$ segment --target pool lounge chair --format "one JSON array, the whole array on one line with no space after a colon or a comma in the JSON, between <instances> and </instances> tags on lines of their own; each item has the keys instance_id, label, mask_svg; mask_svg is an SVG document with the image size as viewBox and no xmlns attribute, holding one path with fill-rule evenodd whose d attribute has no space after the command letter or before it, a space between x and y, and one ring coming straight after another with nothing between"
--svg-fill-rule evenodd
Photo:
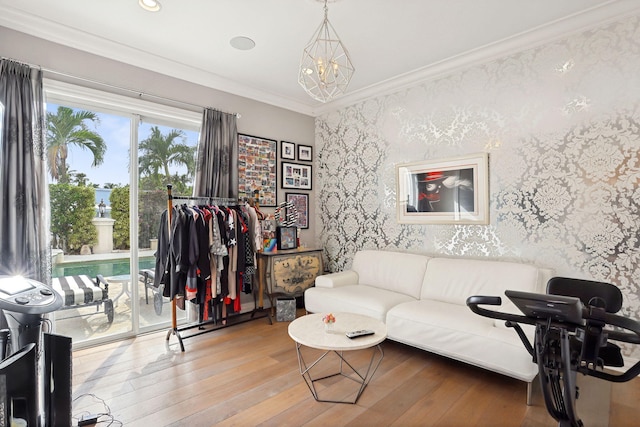
<instances>
[{"instance_id":1,"label":"pool lounge chair","mask_svg":"<svg viewBox=\"0 0 640 427\"><path fill-rule=\"evenodd\" d=\"M104 304L104 310L109 324L113 323L114 315L114 309L112 300L108 297L108 283L101 275L97 275L95 281L86 275L57 277L52 279L52 285L55 291L62 296L64 302L60 310L81 308L95 305L97 313L101 305ZM95 314L94 312L86 315Z\"/></svg>"},{"instance_id":2,"label":"pool lounge chair","mask_svg":"<svg viewBox=\"0 0 640 427\"><path fill-rule=\"evenodd\" d=\"M160 284L158 287L154 286L155 270L149 269L144 269L139 271L139 275L144 283L145 289L145 296L146 304L149 304L149 298L148 291L152 290L154 308L155 312L159 317L162 313L163 302L163 292L164 284Z\"/></svg>"}]
</instances>

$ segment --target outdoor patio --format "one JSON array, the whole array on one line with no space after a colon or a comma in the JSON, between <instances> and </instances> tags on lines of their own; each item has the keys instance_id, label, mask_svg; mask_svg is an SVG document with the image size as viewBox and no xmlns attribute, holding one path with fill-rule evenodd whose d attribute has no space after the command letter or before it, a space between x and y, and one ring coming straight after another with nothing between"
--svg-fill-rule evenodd
<instances>
[{"instance_id":1,"label":"outdoor patio","mask_svg":"<svg viewBox=\"0 0 640 427\"><path fill-rule=\"evenodd\" d=\"M55 312L56 333L70 337L76 342L105 337L110 335L124 333L130 331L132 327L132 297L125 291L126 282L114 282L109 284L109 297L113 298L120 295L113 303L114 312L113 321L109 323L104 303L99 305L61 310ZM154 293L149 289L149 303L147 304L145 296L145 287L143 282L139 280L134 284L138 287L139 313L139 322L141 329L155 324L163 324L171 320L171 307L168 298L162 297L163 304L159 316L154 305ZM108 277L104 279L109 281Z\"/></svg>"},{"instance_id":2,"label":"outdoor patio","mask_svg":"<svg viewBox=\"0 0 640 427\"><path fill-rule=\"evenodd\" d=\"M55 325L55 333L73 338L74 343L107 337L111 335L129 332L132 328L132 307L133 287L137 287L139 306L139 325L141 329L157 325L167 326L171 320L171 306L168 298L163 297L154 289L145 288L144 280L143 276L139 275L137 279L132 280L128 269L129 252L115 252L108 254L78 255L66 255L54 265L54 270L61 270L70 271L74 274L86 274L95 280L95 271L109 271L115 261L126 266L126 271L113 271L114 275L102 275L108 284L108 297L113 303L113 320L110 324L105 310L105 303L77 308L64 309L56 311L51 318ZM139 259L148 259L153 256L153 250L139 251ZM179 311L178 317L184 316L184 312ZM145 294L146 289L148 300Z\"/></svg>"}]
</instances>

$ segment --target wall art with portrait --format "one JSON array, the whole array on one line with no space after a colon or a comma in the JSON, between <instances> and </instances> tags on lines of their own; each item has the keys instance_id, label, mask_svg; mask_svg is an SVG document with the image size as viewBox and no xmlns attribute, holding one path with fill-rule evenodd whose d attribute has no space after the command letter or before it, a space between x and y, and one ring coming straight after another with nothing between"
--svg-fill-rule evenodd
<instances>
[{"instance_id":1,"label":"wall art with portrait","mask_svg":"<svg viewBox=\"0 0 640 427\"><path fill-rule=\"evenodd\" d=\"M486 152L467 156L438 160L430 160L396 165L397 193L397 217L399 223L416 224L489 224L488 197L488 157Z\"/></svg>"},{"instance_id":2,"label":"wall art with portrait","mask_svg":"<svg viewBox=\"0 0 640 427\"><path fill-rule=\"evenodd\" d=\"M239 185L239 198L253 198L258 189L258 201L260 206L273 207L277 205L277 141L269 139L254 136L238 134L238 148L239 158L238 163L239 173L238 177Z\"/></svg>"}]
</instances>

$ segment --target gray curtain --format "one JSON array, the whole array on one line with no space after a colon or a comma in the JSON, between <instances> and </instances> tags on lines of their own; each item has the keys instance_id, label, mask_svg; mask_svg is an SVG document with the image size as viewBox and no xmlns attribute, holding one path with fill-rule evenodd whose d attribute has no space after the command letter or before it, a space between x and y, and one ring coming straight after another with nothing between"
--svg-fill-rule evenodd
<instances>
[{"instance_id":1,"label":"gray curtain","mask_svg":"<svg viewBox=\"0 0 640 427\"><path fill-rule=\"evenodd\" d=\"M203 118L197 155L195 181L193 195L198 196L231 198L238 199L238 149L236 115L205 108Z\"/></svg>"},{"instance_id":2,"label":"gray curtain","mask_svg":"<svg viewBox=\"0 0 640 427\"><path fill-rule=\"evenodd\" d=\"M0 101L2 113L0 139L0 274L19 274L46 283L50 283L51 267L51 252L49 242L49 208L44 130L45 116L42 85L42 72L27 65L2 58L0 65Z\"/></svg>"}]
</instances>

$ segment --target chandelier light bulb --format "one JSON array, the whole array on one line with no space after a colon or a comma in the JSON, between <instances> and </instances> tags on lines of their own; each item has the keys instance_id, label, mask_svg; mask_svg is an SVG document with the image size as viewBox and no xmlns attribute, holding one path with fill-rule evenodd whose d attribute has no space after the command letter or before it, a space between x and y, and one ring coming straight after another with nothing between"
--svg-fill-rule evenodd
<instances>
[{"instance_id":1,"label":"chandelier light bulb","mask_svg":"<svg viewBox=\"0 0 640 427\"><path fill-rule=\"evenodd\" d=\"M157 0L139 0L139 6L148 11L152 12L156 12L160 10L161 9L161 5L159 1Z\"/></svg>"}]
</instances>

